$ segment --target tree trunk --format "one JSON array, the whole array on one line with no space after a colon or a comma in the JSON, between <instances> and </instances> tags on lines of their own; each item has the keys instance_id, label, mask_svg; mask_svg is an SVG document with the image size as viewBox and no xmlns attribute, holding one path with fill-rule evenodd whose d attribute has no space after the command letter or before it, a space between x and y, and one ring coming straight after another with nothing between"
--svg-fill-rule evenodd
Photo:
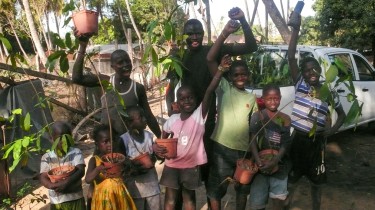
<instances>
[{"instance_id":1,"label":"tree trunk","mask_svg":"<svg viewBox=\"0 0 375 210\"><path fill-rule=\"evenodd\" d=\"M211 43L211 21L210 8L210 4L208 0L204 0L204 3L206 7L206 17L207 17L206 21L207 27L207 31L208 43Z\"/></svg>"},{"instance_id":2,"label":"tree trunk","mask_svg":"<svg viewBox=\"0 0 375 210\"><path fill-rule=\"evenodd\" d=\"M248 0L244 0L246 13L247 17L247 22L250 23L250 18L249 7L247 1ZM252 26L251 24L250 26Z\"/></svg>"},{"instance_id":3,"label":"tree trunk","mask_svg":"<svg viewBox=\"0 0 375 210\"><path fill-rule=\"evenodd\" d=\"M29 0L22 0L23 8L24 8L26 17L30 31L32 38L33 41L35 45L37 53L41 59L43 67L47 61L47 58L41 43L39 39L37 31L35 25L30 7Z\"/></svg>"},{"instance_id":4,"label":"tree trunk","mask_svg":"<svg viewBox=\"0 0 375 210\"><path fill-rule=\"evenodd\" d=\"M290 40L291 33L286 23L282 17L280 13L273 0L262 0L273 22L281 35L284 42L288 44Z\"/></svg>"},{"instance_id":5,"label":"tree trunk","mask_svg":"<svg viewBox=\"0 0 375 210\"><path fill-rule=\"evenodd\" d=\"M134 18L132 15L131 8L130 10L129 0L125 0L126 5L129 16L134 29L136 33L139 40L139 44L141 52L143 52L143 40L141 35L135 23Z\"/></svg>"},{"instance_id":6,"label":"tree trunk","mask_svg":"<svg viewBox=\"0 0 375 210\"><path fill-rule=\"evenodd\" d=\"M46 19L47 30L47 34L45 36L47 47L49 51L52 49L52 45L50 33L50 28L48 14L45 10L44 14ZM42 22L41 20L41 25L43 29L43 27ZM43 32L45 35L44 29Z\"/></svg>"},{"instance_id":7,"label":"tree trunk","mask_svg":"<svg viewBox=\"0 0 375 210\"><path fill-rule=\"evenodd\" d=\"M280 0L281 11L283 19L286 20L284 11L283 0Z\"/></svg>"},{"instance_id":8,"label":"tree trunk","mask_svg":"<svg viewBox=\"0 0 375 210\"><path fill-rule=\"evenodd\" d=\"M57 16L55 12L53 12L54 17L56 26L57 33L60 34L59 25L59 21Z\"/></svg>"},{"instance_id":9,"label":"tree trunk","mask_svg":"<svg viewBox=\"0 0 375 210\"><path fill-rule=\"evenodd\" d=\"M254 3L254 7L251 19L249 22L250 23L250 27L252 27L254 23L255 17L256 13L257 15L257 10L259 2L259 0L256 0Z\"/></svg>"},{"instance_id":10,"label":"tree trunk","mask_svg":"<svg viewBox=\"0 0 375 210\"><path fill-rule=\"evenodd\" d=\"M116 3L117 5L117 7L119 15L122 28L124 32L125 36L126 39L128 44L129 44L130 37L129 39L127 31L125 24L125 20L124 22L122 11L120 5L120 3Z\"/></svg>"},{"instance_id":11,"label":"tree trunk","mask_svg":"<svg viewBox=\"0 0 375 210\"><path fill-rule=\"evenodd\" d=\"M24 50L22 45L17 34L11 21L8 16L7 18L8 22L15 37L18 44L23 55L27 62L28 63L30 64L31 62L30 58L28 56Z\"/></svg>"}]
</instances>

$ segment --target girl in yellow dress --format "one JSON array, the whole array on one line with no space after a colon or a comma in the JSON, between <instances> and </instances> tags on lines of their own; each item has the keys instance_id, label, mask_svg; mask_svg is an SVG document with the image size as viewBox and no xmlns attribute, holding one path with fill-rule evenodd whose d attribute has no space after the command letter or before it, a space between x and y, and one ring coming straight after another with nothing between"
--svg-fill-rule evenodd
<instances>
[{"instance_id":1,"label":"girl in yellow dress","mask_svg":"<svg viewBox=\"0 0 375 210\"><path fill-rule=\"evenodd\" d=\"M134 203L121 177L115 178L111 178L106 176L105 169L106 169L100 157L111 152L111 147L112 147L110 135L110 130L109 126L104 125L100 125L95 127L93 133L93 137L96 146L98 150L99 154L92 157L89 161L88 168L86 174L85 181L89 184L94 183L94 190L91 205L92 210L98 209L99 210L136 210Z\"/></svg>"}]
</instances>

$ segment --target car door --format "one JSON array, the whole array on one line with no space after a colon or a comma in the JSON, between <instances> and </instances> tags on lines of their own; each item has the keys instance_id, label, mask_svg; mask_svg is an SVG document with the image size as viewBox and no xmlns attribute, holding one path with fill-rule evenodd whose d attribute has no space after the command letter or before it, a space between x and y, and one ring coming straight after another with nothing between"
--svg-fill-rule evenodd
<instances>
[{"instance_id":1,"label":"car door","mask_svg":"<svg viewBox=\"0 0 375 210\"><path fill-rule=\"evenodd\" d=\"M339 52L335 53L330 53L326 55L328 60L331 65L337 60L338 60L342 63L344 67L348 72L350 74L352 74L354 80L356 80L356 76L353 65L350 53L348 52ZM347 97L350 92L346 85L344 84L340 84L339 86L335 88L335 89L339 96L339 99L342 105L345 112L346 113L348 113L352 104L353 103L348 101ZM343 130L355 126L355 123L353 123L345 126L343 125L340 130ZM338 117L334 115L333 117L335 122L335 118L337 118Z\"/></svg>"},{"instance_id":2,"label":"car door","mask_svg":"<svg viewBox=\"0 0 375 210\"><path fill-rule=\"evenodd\" d=\"M375 120L375 77L374 70L368 62L363 56L359 54L353 53L352 57L354 65L357 70L357 74L356 81L354 81L355 91L359 101L363 103L362 111L362 115L359 120L363 123Z\"/></svg>"}]
</instances>

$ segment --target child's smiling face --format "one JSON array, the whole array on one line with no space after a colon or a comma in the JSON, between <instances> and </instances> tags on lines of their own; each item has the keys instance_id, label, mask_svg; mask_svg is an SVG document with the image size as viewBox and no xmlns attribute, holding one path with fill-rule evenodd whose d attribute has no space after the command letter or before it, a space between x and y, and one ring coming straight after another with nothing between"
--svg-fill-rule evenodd
<instances>
[{"instance_id":1,"label":"child's smiling face","mask_svg":"<svg viewBox=\"0 0 375 210\"><path fill-rule=\"evenodd\" d=\"M196 106L196 99L192 89L190 88L180 88L177 94L177 101L180 111L186 113L191 113L195 110Z\"/></svg>"},{"instance_id":2,"label":"child's smiling face","mask_svg":"<svg viewBox=\"0 0 375 210\"><path fill-rule=\"evenodd\" d=\"M276 112L277 111L280 104L281 99L281 95L280 92L274 89L270 89L261 97L263 98L266 109L272 112Z\"/></svg>"},{"instance_id":3,"label":"child's smiling face","mask_svg":"<svg viewBox=\"0 0 375 210\"><path fill-rule=\"evenodd\" d=\"M321 68L313 62L307 62L304 67L303 70L302 75L305 81L312 86L315 86L319 84L319 80L321 72Z\"/></svg>"},{"instance_id":4,"label":"child's smiling face","mask_svg":"<svg viewBox=\"0 0 375 210\"><path fill-rule=\"evenodd\" d=\"M243 89L245 88L245 84L248 82L249 74L249 73L245 67L241 66L237 66L230 70L230 79L235 87L242 90Z\"/></svg>"}]
</instances>

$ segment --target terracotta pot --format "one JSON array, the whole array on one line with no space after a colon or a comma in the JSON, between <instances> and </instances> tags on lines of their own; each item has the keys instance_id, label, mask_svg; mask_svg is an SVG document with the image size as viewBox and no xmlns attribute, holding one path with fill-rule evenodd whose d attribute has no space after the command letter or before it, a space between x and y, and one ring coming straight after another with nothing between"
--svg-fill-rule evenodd
<instances>
[{"instance_id":1,"label":"terracotta pot","mask_svg":"<svg viewBox=\"0 0 375 210\"><path fill-rule=\"evenodd\" d=\"M92 34L97 34L98 32L98 13L94 11L86 10L82 10L78 12L77 12L72 15L73 22L75 27L78 32L77 35L80 36L80 35L89 33Z\"/></svg>"},{"instance_id":2,"label":"terracotta pot","mask_svg":"<svg viewBox=\"0 0 375 210\"><path fill-rule=\"evenodd\" d=\"M145 168L148 168L146 169L153 168L154 166L154 165L152 161L148 152L144 153L142 153L142 154L136 157L131 161L133 161L137 163L142 165L144 169Z\"/></svg>"},{"instance_id":3,"label":"terracotta pot","mask_svg":"<svg viewBox=\"0 0 375 210\"><path fill-rule=\"evenodd\" d=\"M169 139L156 139L156 143L165 147L166 147L167 151L167 153L165 155L166 158L175 158L177 155L177 145L178 139L176 138L173 138Z\"/></svg>"},{"instance_id":4,"label":"terracotta pot","mask_svg":"<svg viewBox=\"0 0 375 210\"><path fill-rule=\"evenodd\" d=\"M258 168L256 164L254 164L254 162L248 159L238 159L237 162L237 166L234 175L234 179L238 181L239 183L244 184L249 184L251 181L254 175L258 172Z\"/></svg>"},{"instance_id":5,"label":"terracotta pot","mask_svg":"<svg viewBox=\"0 0 375 210\"><path fill-rule=\"evenodd\" d=\"M259 158L260 158L262 163L264 164L269 162L272 158L278 154L278 151L273 149L267 149L265 150L259 151L258 156L259 154ZM272 170L271 174L272 174L278 171L279 170L279 166L277 164Z\"/></svg>"},{"instance_id":6,"label":"terracotta pot","mask_svg":"<svg viewBox=\"0 0 375 210\"><path fill-rule=\"evenodd\" d=\"M122 177L121 176L123 169L123 163L125 160L125 156L120 153L108 153L110 154L103 155L101 158L105 167L106 167L106 173L105 175L110 178L118 177Z\"/></svg>"},{"instance_id":7,"label":"terracotta pot","mask_svg":"<svg viewBox=\"0 0 375 210\"><path fill-rule=\"evenodd\" d=\"M71 175L75 170L75 166L68 165L64 165L62 166L61 166L51 169L47 174L50 179L52 183L55 183L60 181L63 180Z\"/></svg>"}]
</instances>

